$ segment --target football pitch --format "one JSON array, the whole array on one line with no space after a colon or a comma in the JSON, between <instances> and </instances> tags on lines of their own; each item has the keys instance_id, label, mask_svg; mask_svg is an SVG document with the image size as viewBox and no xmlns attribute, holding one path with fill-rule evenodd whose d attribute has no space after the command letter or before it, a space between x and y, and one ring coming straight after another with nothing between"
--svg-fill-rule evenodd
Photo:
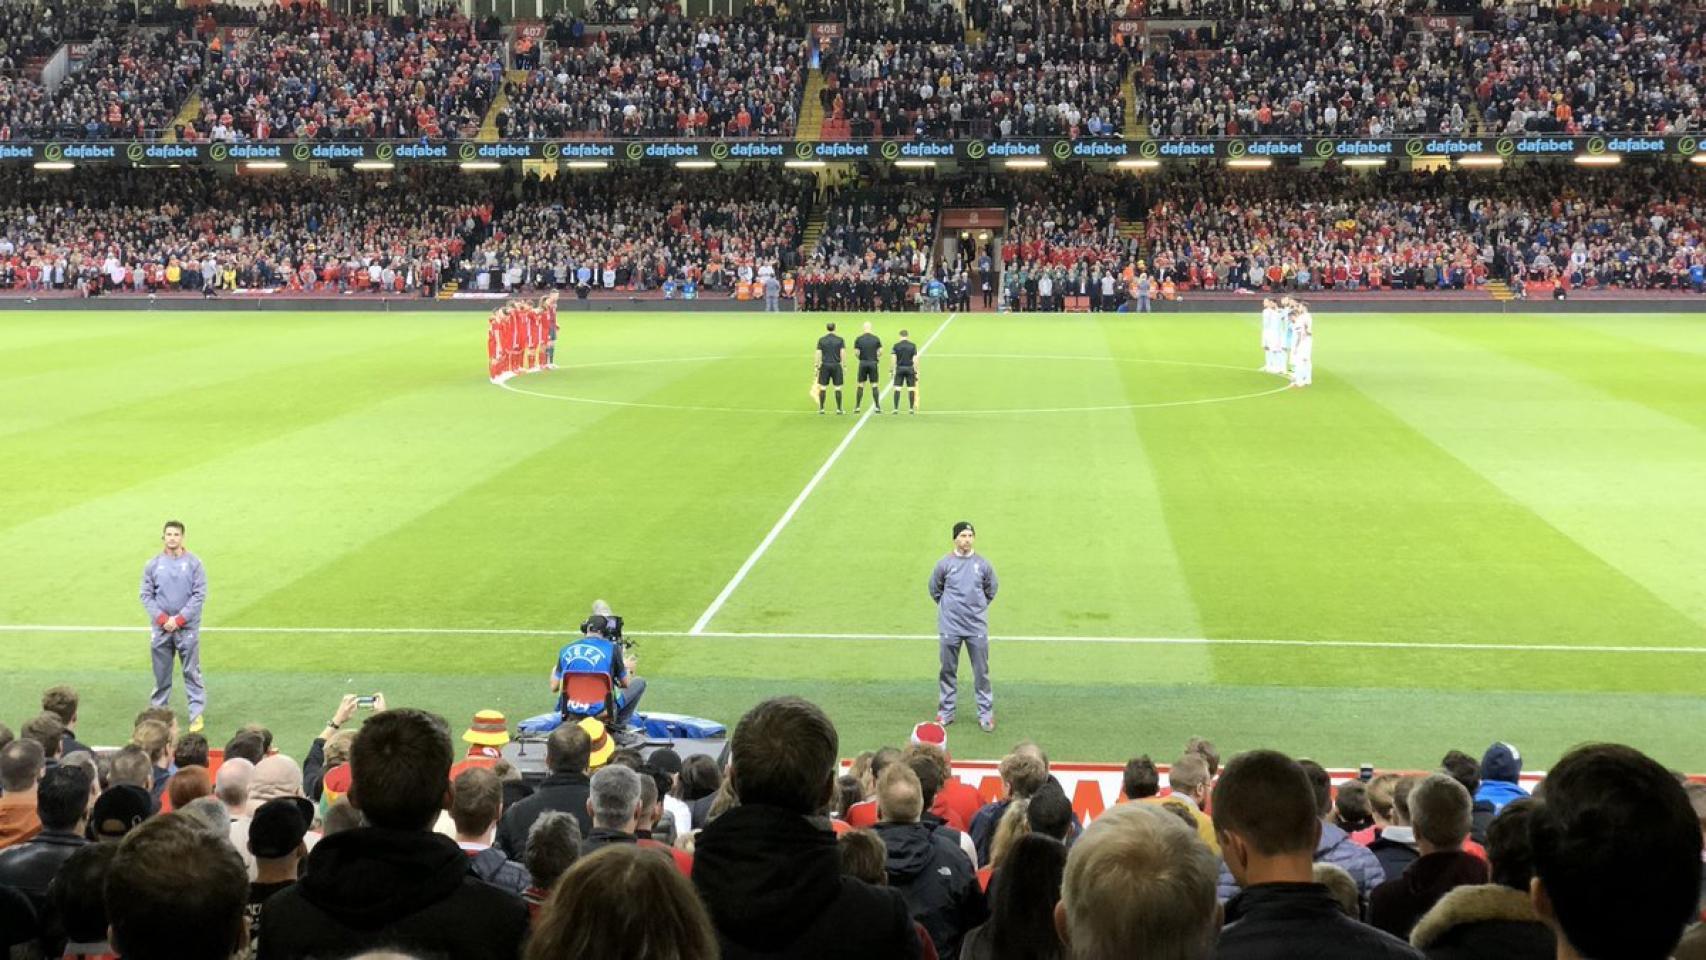
<instances>
[{"instance_id":1,"label":"football pitch","mask_svg":"<svg viewBox=\"0 0 1706 960\"><path fill-rule=\"evenodd\" d=\"M84 694L83 741L122 743L152 684L137 581L166 518L180 519L210 578L203 647L215 747L245 721L266 721L297 757L346 691L442 712L458 730L482 707L517 719L547 710L553 656L598 597L626 618L649 689L643 707L733 721L758 698L796 692L827 707L847 753L896 742L935 711L935 619L925 582L958 520L971 519L1003 586L990 614L999 730L981 734L967 705L949 738L956 757L992 758L1029 736L1060 760L1172 759L1191 734L1211 737L1225 753L1267 745L1334 764L1432 765L1451 747L1477 754L1494 738L1514 741L1535 768L1585 739L1629 741L1677 769L1706 770L1706 318L1676 315L1319 314L1313 387L1299 391L1260 371L1258 302L1243 314L1077 315L564 313L557 370L489 384L482 313L4 312L0 325L0 721L21 723L45 686L70 681ZM829 319L851 340L865 319L888 344L904 326L921 345L921 414L853 415L817 413L807 394L813 344Z\"/></svg>"}]
</instances>

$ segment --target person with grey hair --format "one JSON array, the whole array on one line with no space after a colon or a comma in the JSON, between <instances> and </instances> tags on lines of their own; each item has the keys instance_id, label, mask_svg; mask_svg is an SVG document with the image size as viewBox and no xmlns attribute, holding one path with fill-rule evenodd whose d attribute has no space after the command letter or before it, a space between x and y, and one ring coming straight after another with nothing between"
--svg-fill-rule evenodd
<instances>
[{"instance_id":1,"label":"person with grey hair","mask_svg":"<svg viewBox=\"0 0 1706 960\"><path fill-rule=\"evenodd\" d=\"M613 764L599 770L591 779L590 795L587 804L593 827L581 845L580 854L586 856L611 844L636 844L638 839L636 833L642 805L640 777L637 772L625 766Z\"/></svg>"},{"instance_id":2,"label":"person with grey hair","mask_svg":"<svg viewBox=\"0 0 1706 960\"><path fill-rule=\"evenodd\" d=\"M1152 960L1205 960L1214 949L1220 917L1216 896L1218 865L1215 855L1179 817L1155 806L1135 803L1118 806L1099 817L1084 831L1068 855L1059 903L1055 906L1055 927L1073 960L1108 960L1139 956Z\"/></svg>"},{"instance_id":3,"label":"person with grey hair","mask_svg":"<svg viewBox=\"0 0 1706 960\"><path fill-rule=\"evenodd\" d=\"M1472 798L1462 784L1447 774L1433 773L1420 780L1409 794L1408 808L1419 856L1399 876L1378 886L1370 897L1370 924L1406 940L1418 920L1451 890L1459 886L1488 883L1488 864L1461 849L1471 830Z\"/></svg>"},{"instance_id":4,"label":"person with grey hair","mask_svg":"<svg viewBox=\"0 0 1706 960\"><path fill-rule=\"evenodd\" d=\"M581 836L578 821L570 814L559 811L548 811L541 814L529 831L524 865L532 878L532 884L522 897L535 915L558 880L580 856Z\"/></svg>"}]
</instances>

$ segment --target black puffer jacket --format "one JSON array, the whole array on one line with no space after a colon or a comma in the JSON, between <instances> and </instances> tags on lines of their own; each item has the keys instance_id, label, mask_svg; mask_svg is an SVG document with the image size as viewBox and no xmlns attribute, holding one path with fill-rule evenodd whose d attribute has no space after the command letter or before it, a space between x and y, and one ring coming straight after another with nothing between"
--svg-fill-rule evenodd
<instances>
[{"instance_id":1,"label":"black puffer jacket","mask_svg":"<svg viewBox=\"0 0 1706 960\"><path fill-rule=\"evenodd\" d=\"M748 804L731 809L705 827L696 841L692 880L714 921L723 960L818 960L867 960L873 958L912 960L922 953L905 901L897 892L873 887L840 873L838 847L827 821L811 819L780 808Z\"/></svg>"},{"instance_id":2,"label":"black puffer jacket","mask_svg":"<svg viewBox=\"0 0 1706 960\"><path fill-rule=\"evenodd\" d=\"M986 901L969 860L955 842L920 823L885 823L874 827L888 851L886 866L889 885L903 893L913 919L922 925L932 938L939 957L958 958L963 935L987 919Z\"/></svg>"}]
</instances>

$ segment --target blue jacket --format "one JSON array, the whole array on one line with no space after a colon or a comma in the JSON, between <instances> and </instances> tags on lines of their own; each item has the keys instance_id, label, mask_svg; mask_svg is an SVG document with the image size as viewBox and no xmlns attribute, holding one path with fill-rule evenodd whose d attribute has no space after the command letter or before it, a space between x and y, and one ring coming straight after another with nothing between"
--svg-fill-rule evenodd
<instances>
[{"instance_id":1,"label":"blue jacket","mask_svg":"<svg viewBox=\"0 0 1706 960\"><path fill-rule=\"evenodd\" d=\"M1505 805L1516 800L1529 797L1529 793L1516 783L1495 780L1482 782L1474 797L1475 801L1486 801L1492 804L1496 815Z\"/></svg>"}]
</instances>

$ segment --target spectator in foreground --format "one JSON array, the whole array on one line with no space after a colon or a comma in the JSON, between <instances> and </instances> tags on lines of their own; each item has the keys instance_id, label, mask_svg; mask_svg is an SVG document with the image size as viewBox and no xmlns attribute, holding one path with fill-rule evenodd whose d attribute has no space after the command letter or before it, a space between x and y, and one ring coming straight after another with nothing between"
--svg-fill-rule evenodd
<instances>
[{"instance_id":1,"label":"spectator in foreground","mask_svg":"<svg viewBox=\"0 0 1706 960\"><path fill-rule=\"evenodd\" d=\"M925 805L918 775L907 763L895 763L885 768L878 782L879 824L874 828L888 850L885 867L889 886L902 892L914 919L928 932L940 957L958 957L963 935L986 919L986 906L971 863L954 840L919 821Z\"/></svg>"},{"instance_id":2,"label":"spectator in foreground","mask_svg":"<svg viewBox=\"0 0 1706 960\"><path fill-rule=\"evenodd\" d=\"M530 827L543 812L552 811L568 813L576 819L582 838L591 832L591 818L586 806L590 796L590 779L587 772L592 748L592 740L581 725L564 723L549 735L546 745L546 765L550 773L541 783L534 794L504 812L496 836L498 845L511 860L524 860Z\"/></svg>"},{"instance_id":3,"label":"spectator in foreground","mask_svg":"<svg viewBox=\"0 0 1706 960\"><path fill-rule=\"evenodd\" d=\"M1420 855L1410 815L1410 795L1422 778L1407 775L1390 782L1390 805L1387 810L1386 823L1368 846L1381 864L1387 881L1397 879Z\"/></svg>"},{"instance_id":4,"label":"spectator in foreground","mask_svg":"<svg viewBox=\"0 0 1706 960\"><path fill-rule=\"evenodd\" d=\"M1107 811L1084 831L1067 858L1059 904L1055 908L1055 926L1070 956L1078 960L1111 960L1134 957L1176 958L1186 960L1211 956L1220 919L1216 899L1217 865L1213 853L1177 815L1150 805L1128 803Z\"/></svg>"},{"instance_id":5,"label":"spectator in foreground","mask_svg":"<svg viewBox=\"0 0 1706 960\"><path fill-rule=\"evenodd\" d=\"M247 873L235 850L224 842L210 842L206 832L181 815L170 815L149 820L132 832L119 845L105 883L105 906L110 925L111 945L124 960L226 960L245 943L244 906L248 890Z\"/></svg>"},{"instance_id":6,"label":"spectator in foreground","mask_svg":"<svg viewBox=\"0 0 1706 960\"><path fill-rule=\"evenodd\" d=\"M42 826L37 810L37 786L44 768L44 755L40 744L28 738L14 740L0 750L0 850L31 840L40 831Z\"/></svg>"},{"instance_id":7,"label":"spectator in foreground","mask_svg":"<svg viewBox=\"0 0 1706 960\"><path fill-rule=\"evenodd\" d=\"M637 823L642 805L640 775L628 767L612 764L598 771L591 779L591 795L588 803L594 828L581 844L581 856L589 855L608 845L637 843Z\"/></svg>"},{"instance_id":8,"label":"spectator in foreground","mask_svg":"<svg viewBox=\"0 0 1706 960\"><path fill-rule=\"evenodd\" d=\"M1481 761L1479 774L1481 781L1480 789L1474 794L1475 800L1491 805L1494 817L1506 804L1529 795L1519 782L1521 773L1521 755L1513 745L1503 742L1494 742L1486 751Z\"/></svg>"},{"instance_id":9,"label":"spectator in foreground","mask_svg":"<svg viewBox=\"0 0 1706 960\"><path fill-rule=\"evenodd\" d=\"M91 832L95 840L103 843L119 841L148 818L152 811L152 803L145 789L131 784L116 784L104 791L97 800L91 813Z\"/></svg>"},{"instance_id":10,"label":"spectator in foreground","mask_svg":"<svg viewBox=\"0 0 1706 960\"><path fill-rule=\"evenodd\" d=\"M578 821L568 814L558 811L546 811L535 821L528 835L525 865L532 884L522 896L535 922L542 906L559 879L579 857L581 840Z\"/></svg>"},{"instance_id":11,"label":"spectator in foreground","mask_svg":"<svg viewBox=\"0 0 1706 960\"><path fill-rule=\"evenodd\" d=\"M0 886L12 887L29 897L38 914L45 920L49 886L65 861L87 843L83 835L88 807L89 778L82 768L58 766L45 772L35 793L41 831L30 840L0 851Z\"/></svg>"},{"instance_id":12,"label":"spectator in foreground","mask_svg":"<svg viewBox=\"0 0 1706 960\"><path fill-rule=\"evenodd\" d=\"M1532 799L1513 801L1489 827L1487 850L1491 864L1491 884L1458 887L1445 895L1413 928L1409 940L1431 960L1552 960L1556 955L1555 937L1533 908L1530 893L1533 865L1529 828L1537 802Z\"/></svg>"},{"instance_id":13,"label":"spectator in foreground","mask_svg":"<svg viewBox=\"0 0 1706 960\"><path fill-rule=\"evenodd\" d=\"M1474 799L1472 810L1471 840L1482 845L1487 844L1489 827L1497 811L1492 802L1479 796L1481 784L1480 763L1462 751L1451 750L1442 758L1441 769L1462 784Z\"/></svg>"},{"instance_id":14,"label":"spectator in foreground","mask_svg":"<svg viewBox=\"0 0 1706 960\"><path fill-rule=\"evenodd\" d=\"M300 866L309 851L304 841L314 817L315 806L303 797L282 797L265 802L256 809L248 832L247 843L255 865L255 878L250 884L245 910L251 946L256 948L262 940L261 914L267 900L298 882Z\"/></svg>"},{"instance_id":15,"label":"spectator in foreground","mask_svg":"<svg viewBox=\"0 0 1706 960\"><path fill-rule=\"evenodd\" d=\"M1219 960L1275 960L1304 956L1317 960L1418 960L1420 954L1401 941L1345 915L1326 887L1313 882L1313 867L1321 833L1325 829L1310 776L1299 763L1275 751L1260 750L1238 755L1226 765L1214 789L1212 808L1225 862L1242 890L1225 905L1225 922L1214 956Z\"/></svg>"},{"instance_id":16,"label":"spectator in foreground","mask_svg":"<svg viewBox=\"0 0 1706 960\"><path fill-rule=\"evenodd\" d=\"M1369 849L1353 842L1345 831L1328 821L1333 810L1331 780L1326 770L1315 761L1299 761L1309 779L1316 802L1317 815L1323 823L1315 855L1315 860L1339 866L1347 871L1357 882L1361 897L1366 902L1375 887L1385 881L1385 873L1378 859Z\"/></svg>"},{"instance_id":17,"label":"spectator in foreground","mask_svg":"<svg viewBox=\"0 0 1706 960\"><path fill-rule=\"evenodd\" d=\"M1488 879L1487 863L1463 850L1471 825L1471 797L1461 784L1447 774L1436 773L1420 779L1407 798L1420 857L1406 867L1399 876L1379 886L1370 899L1370 923L1404 940L1408 938L1416 922L1448 892L1460 886L1484 884Z\"/></svg>"},{"instance_id":18,"label":"spectator in foreground","mask_svg":"<svg viewBox=\"0 0 1706 960\"><path fill-rule=\"evenodd\" d=\"M817 706L794 696L760 702L738 722L730 743L729 786L738 804L707 824L697 839L693 880L710 914L724 960L776 955L826 958L917 958L922 953L904 900L897 891L880 890L841 874L835 834L819 815L834 797L839 741L834 726Z\"/></svg>"},{"instance_id":19,"label":"spectator in foreground","mask_svg":"<svg viewBox=\"0 0 1706 960\"><path fill-rule=\"evenodd\" d=\"M1016 841L1006 856L999 880L990 891L990 920L967 933L962 945L960 960L1057 960L1063 956L1063 950L1054 926L1055 905L1059 902L1068 850L1058 841L1045 836L1028 835Z\"/></svg>"},{"instance_id":20,"label":"spectator in foreground","mask_svg":"<svg viewBox=\"0 0 1706 960\"><path fill-rule=\"evenodd\" d=\"M77 849L61 866L51 885L49 898L65 939L63 957L94 960L113 953L108 941L108 919L104 901L105 882L120 845L115 843L97 843Z\"/></svg>"},{"instance_id":21,"label":"spectator in foreground","mask_svg":"<svg viewBox=\"0 0 1706 960\"><path fill-rule=\"evenodd\" d=\"M467 855L471 870L480 879L498 888L520 896L532 885L523 865L508 858L502 850L492 845L495 830L502 812L502 787L497 775L487 768L468 767L452 782L452 800L450 812L454 825L456 842Z\"/></svg>"},{"instance_id":22,"label":"spectator in foreground","mask_svg":"<svg viewBox=\"0 0 1706 960\"><path fill-rule=\"evenodd\" d=\"M43 711L55 714L60 720L63 726L63 743L60 755L65 756L75 752L91 752L89 747L76 740L76 730L80 698L76 690L70 686L60 685L44 691L41 704Z\"/></svg>"},{"instance_id":23,"label":"spectator in foreground","mask_svg":"<svg viewBox=\"0 0 1706 960\"><path fill-rule=\"evenodd\" d=\"M344 831L317 845L309 857L305 879L270 898L261 912L267 934L260 946L260 960L338 955L382 945L477 960L510 960L520 951L528 916L519 898L483 883L468 868L467 857L454 841L431 832L443 802L453 757L448 729L441 719L416 709L392 709L366 720L352 748L350 802L362 812L369 826Z\"/></svg>"},{"instance_id":24,"label":"spectator in foreground","mask_svg":"<svg viewBox=\"0 0 1706 960\"><path fill-rule=\"evenodd\" d=\"M631 845L613 845L575 863L556 886L541 913L527 949L526 960L718 960L717 939L705 909L690 884L667 859Z\"/></svg>"},{"instance_id":25,"label":"spectator in foreground","mask_svg":"<svg viewBox=\"0 0 1706 960\"><path fill-rule=\"evenodd\" d=\"M1558 937L1558 959L1617 957L1626 960L1661 960L1670 956L1685 928L1697 915L1702 847L1700 824L1681 785L1663 766L1631 747L1593 743L1573 749L1550 770L1529 830L1536 876L1530 890L1537 912Z\"/></svg>"}]
</instances>

